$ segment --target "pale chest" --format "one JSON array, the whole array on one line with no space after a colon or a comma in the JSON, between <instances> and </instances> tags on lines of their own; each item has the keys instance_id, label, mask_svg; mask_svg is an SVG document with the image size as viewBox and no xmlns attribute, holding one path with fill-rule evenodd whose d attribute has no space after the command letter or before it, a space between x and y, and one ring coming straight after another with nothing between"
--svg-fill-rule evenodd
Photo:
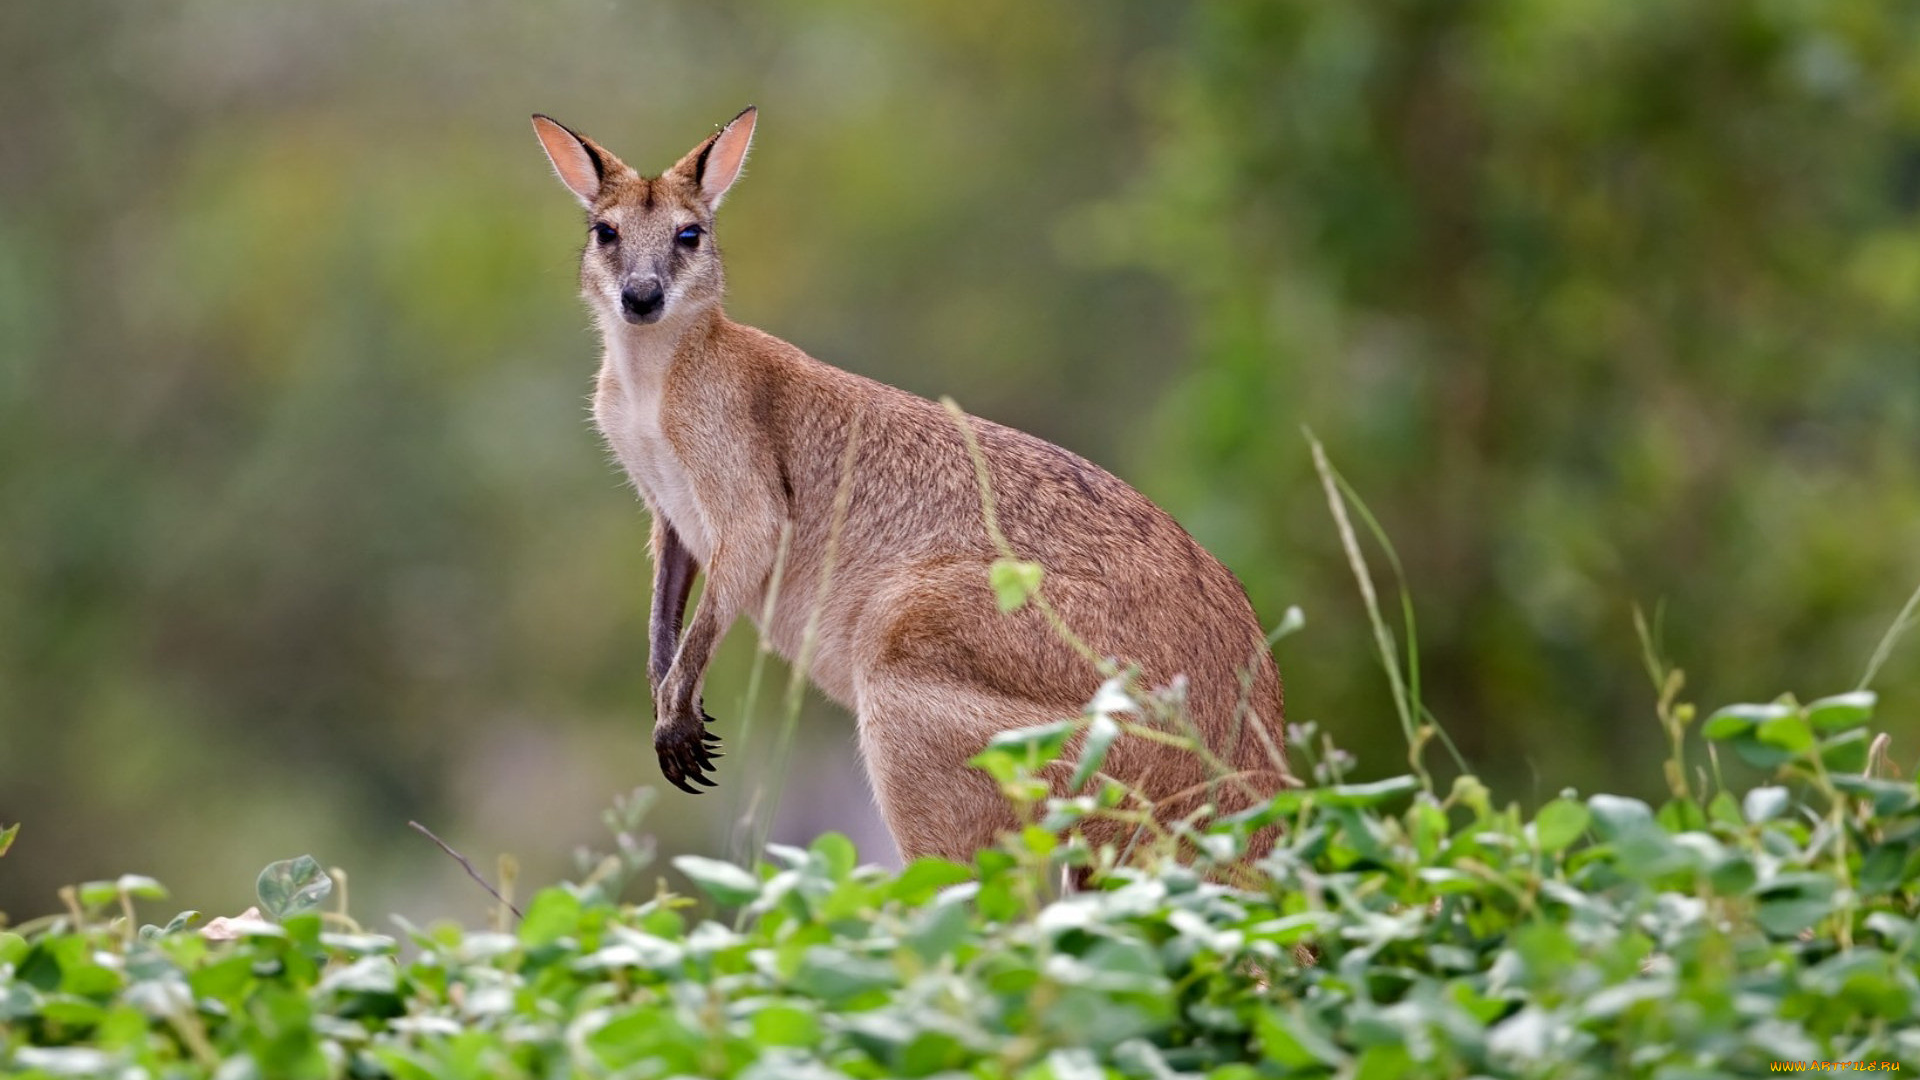
<instances>
[{"instance_id":1,"label":"pale chest","mask_svg":"<svg viewBox=\"0 0 1920 1080\"><path fill-rule=\"evenodd\" d=\"M658 385L625 384L613 372L601 379L593 407L596 422L611 450L653 512L664 516L702 566L710 561L713 545L711 525L680 457L664 433L660 422L663 396Z\"/></svg>"}]
</instances>

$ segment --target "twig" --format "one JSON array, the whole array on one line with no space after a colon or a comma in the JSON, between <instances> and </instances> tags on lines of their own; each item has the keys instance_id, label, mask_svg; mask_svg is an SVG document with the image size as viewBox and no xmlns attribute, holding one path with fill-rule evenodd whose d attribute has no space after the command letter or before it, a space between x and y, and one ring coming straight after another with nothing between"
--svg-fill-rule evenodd
<instances>
[{"instance_id":1,"label":"twig","mask_svg":"<svg viewBox=\"0 0 1920 1080\"><path fill-rule=\"evenodd\" d=\"M461 864L470 877L518 918L524 918L523 913L480 875L469 860L419 822L409 820L408 825L431 840L447 854Z\"/></svg>"}]
</instances>

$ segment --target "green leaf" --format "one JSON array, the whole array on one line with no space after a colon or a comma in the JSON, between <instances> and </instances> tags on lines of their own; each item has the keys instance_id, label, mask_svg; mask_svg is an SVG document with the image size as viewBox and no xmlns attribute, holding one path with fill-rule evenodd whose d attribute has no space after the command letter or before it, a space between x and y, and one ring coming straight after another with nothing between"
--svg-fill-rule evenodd
<instances>
[{"instance_id":1,"label":"green leaf","mask_svg":"<svg viewBox=\"0 0 1920 1080\"><path fill-rule=\"evenodd\" d=\"M1740 758L1752 766L1762 769L1773 769L1792 759L1794 754L1778 746L1761 741L1755 729L1732 737L1728 741Z\"/></svg>"},{"instance_id":2,"label":"green leaf","mask_svg":"<svg viewBox=\"0 0 1920 1080\"><path fill-rule=\"evenodd\" d=\"M116 890L138 898L156 900L166 899L169 894L165 887L151 877L130 874L122 876L115 881Z\"/></svg>"},{"instance_id":3,"label":"green leaf","mask_svg":"<svg viewBox=\"0 0 1920 1080\"><path fill-rule=\"evenodd\" d=\"M538 892L529 906L518 930L518 936L521 942L530 946L540 946L553 943L577 931L583 910L579 898L569 891L558 887L551 887Z\"/></svg>"},{"instance_id":4,"label":"green leaf","mask_svg":"<svg viewBox=\"0 0 1920 1080\"><path fill-rule=\"evenodd\" d=\"M896 1052L900 1075L910 1077L930 1076L942 1072L952 1075L951 1071L970 1059L971 1054L966 1044L954 1035L943 1031L924 1030L915 1034Z\"/></svg>"},{"instance_id":5,"label":"green leaf","mask_svg":"<svg viewBox=\"0 0 1920 1080\"><path fill-rule=\"evenodd\" d=\"M1708 825L1708 819L1703 809L1692 798L1673 798L1662 805L1656 816L1661 826L1671 833L1704 830Z\"/></svg>"},{"instance_id":6,"label":"green leaf","mask_svg":"<svg viewBox=\"0 0 1920 1080\"><path fill-rule=\"evenodd\" d=\"M1461 894L1479 891L1483 887L1480 879L1461 871L1439 866L1427 866L1417 869L1416 877L1436 894Z\"/></svg>"},{"instance_id":7,"label":"green leaf","mask_svg":"<svg viewBox=\"0 0 1920 1080\"><path fill-rule=\"evenodd\" d=\"M0 856L4 856L12 845L20 829L20 823L15 823L14 825L0 828Z\"/></svg>"},{"instance_id":8,"label":"green leaf","mask_svg":"<svg viewBox=\"0 0 1920 1080\"><path fill-rule=\"evenodd\" d=\"M1542 851L1551 853L1561 850L1580 837L1588 829L1592 816L1587 807L1571 799L1561 798L1548 803L1540 809L1533 824L1536 842Z\"/></svg>"},{"instance_id":9,"label":"green leaf","mask_svg":"<svg viewBox=\"0 0 1920 1080\"><path fill-rule=\"evenodd\" d=\"M1049 855L1059 846L1059 836L1036 825L1022 827L1019 834L1022 847L1033 854L1043 857Z\"/></svg>"},{"instance_id":10,"label":"green leaf","mask_svg":"<svg viewBox=\"0 0 1920 1080\"><path fill-rule=\"evenodd\" d=\"M1000 558L991 563L989 575L997 606L1002 613L1009 613L1024 607L1041 586L1044 569L1037 563L1018 559Z\"/></svg>"},{"instance_id":11,"label":"green leaf","mask_svg":"<svg viewBox=\"0 0 1920 1080\"><path fill-rule=\"evenodd\" d=\"M1787 897L1762 901L1756 908L1756 918L1763 928L1776 937L1783 938L1795 937L1832 913L1833 905L1829 897L1793 895Z\"/></svg>"},{"instance_id":12,"label":"green leaf","mask_svg":"<svg viewBox=\"0 0 1920 1080\"><path fill-rule=\"evenodd\" d=\"M351 963L330 970L316 987L316 993L365 994L392 994L398 990L398 972L393 960L383 957L364 957Z\"/></svg>"},{"instance_id":13,"label":"green leaf","mask_svg":"<svg viewBox=\"0 0 1920 1080\"><path fill-rule=\"evenodd\" d=\"M78 957L62 957L62 975L59 988L66 993L84 996L102 997L119 992L125 985L123 973L119 970L94 962L89 953Z\"/></svg>"},{"instance_id":14,"label":"green leaf","mask_svg":"<svg viewBox=\"0 0 1920 1080\"><path fill-rule=\"evenodd\" d=\"M1742 800L1743 815L1748 822L1758 824L1774 819L1788 807L1789 794L1786 788L1777 786L1762 786L1750 790Z\"/></svg>"},{"instance_id":15,"label":"green leaf","mask_svg":"<svg viewBox=\"0 0 1920 1080\"><path fill-rule=\"evenodd\" d=\"M974 904L979 914L989 920L1006 921L1015 918L1021 911L1025 903L1023 889L1009 876L988 877L983 871L981 884L974 896ZM1005 854L991 849L984 849L982 854ZM976 856L984 870L987 862L984 858Z\"/></svg>"},{"instance_id":16,"label":"green leaf","mask_svg":"<svg viewBox=\"0 0 1920 1080\"><path fill-rule=\"evenodd\" d=\"M161 929L162 933L173 933L190 927L202 921L203 915L201 911L190 909L177 914Z\"/></svg>"},{"instance_id":17,"label":"green leaf","mask_svg":"<svg viewBox=\"0 0 1920 1080\"><path fill-rule=\"evenodd\" d=\"M283 920L290 916L317 909L332 892L333 882L312 856L303 855L296 858L272 863L262 870L256 882L256 892L261 910L272 920Z\"/></svg>"},{"instance_id":18,"label":"green leaf","mask_svg":"<svg viewBox=\"0 0 1920 1080\"><path fill-rule=\"evenodd\" d=\"M1730 826L1738 826L1744 824L1745 820L1739 805L1730 793L1723 790L1716 793L1709 802L1707 812L1709 819L1715 823Z\"/></svg>"},{"instance_id":19,"label":"green leaf","mask_svg":"<svg viewBox=\"0 0 1920 1080\"><path fill-rule=\"evenodd\" d=\"M1314 800L1327 807L1373 807L1412 793L1421 787L1417 778L1403 775L1369 783L1339 785L1312 792Z\"/></svg>"},{"instance_id":20,"label":"green leaf","mask_svg":"<svg viewBox=\"0 0 1920 1080\"><path fill-rule=\"evenodd\" d=\"M762 1046L812 1047L820 1041L820 1029L818 1020L812 1012L792 1004L776 1003L760 1009L753 1014L751 1022L755 1042Z\"/></svg>"},{"instance_id":21,"label":"green leaf","mask_svg":"<svg viewBox=\"0 0 1920 1080\"><path fill-rule=\"evenodd\" d=\"M1708 868L1708 879L1715 891L1722 896L1742 896L1753 888L1758 879L1758 873L1752 860L1743 853L1732 853L1718 860Z\"/></svg>"},{"instance_id":22,"label":"green leaf","mask_svg":"<svg viewBox=\"0 0 1920 1080\"><path fill-rule=\"evenodd\" d=\"M944 956L949 956L966 938L969 928L969 913L965 903L943 902L924 909L924 913L915 926L904 935L904 941L927 962L934 962Z\"/></svg>"},{"instance_id":23,"label":"green leaf","mask_svg":"<svg viewBox=\"0 0 1920 1080\"><path fill-rule=\"evenodd\" d=\"M1758 903L1755 909L1755 918L1765 930L1776 937L1785 938L1796 936L1832 914L1836 901L1836 881L1824 874L1800 871L1778 874L1757 886Z\"/></svg>"},{"instance_id":24,"label":"green leaf","mask_svg":"<svg viewBox=\"0 0 1920 1080\"><path fill-rule=\"evenodd\" d=\"M723 905L736 906L748 903L760 897L761 881L750 872L732 863L694 855L683 855L673 858L672 864L709 895Z\"/></svg>"},{"instance_id":25,"label":"green leaf","mask_svg":"<svg viewBox=\"0 0 1920 1080\"><path fill-rule=\"evenodd\" d=\"M329 932L320 934L320 944L330 952L353 956L394 954L398 949L398 944L393 938L378 934L356 934Z\"/></svg>"},{"instance_id":26,"label":"green leaf","mask_svg":"<svg viewBox=\"0 0 1920 1080\"><path fill-rule=\"evenodd\" d=\"M1645 803L1635 799L1605 794L1597 794L1589 798L1588 803L1596 829L1603 838L1611 840L1630 833L1656 827L1652 809Z\"/></svg>"},{"instance_id":27,"label":"green leaf","mask_svg":"<svg viewBox=\"0 0 1920 1080\"><path fill-rule=\"evenodd\" d=\"M1249 934L1259 939L1270 940L1282 946L1290 946L1309 939L1338 924L1339 916L1332 912L1318 911L1305 911L1258 924L1248 929Z\"/></svg>"},{"instance_id":28,"label":"green leaf","mask_svg":"<svg viewBox=\"0 0 1920 1080\"><path fill-rule=\"evenodd\" d=\"M1255 1014L1255 1027L1262 1053L1266 1059L1290 1070L1300 1071L1340 1066L1346 1062L1348 1056L1311 1020L1302 1013L1286 1013L1273 1009L1262 1009Z\"/></svg>"},{"instance_id":29,"label":"green leaf","mask_svg":"<svg viewBox=\"0 0 1920 1080\"><path fill-rule=\"evenodd\" d=\"M322 922L322 914L315 910L288 916L279 927L285 932L286 937L308 951L318 951L320 947L320 930Z\"/></svg>"},{"instance_id":30,"label":"green leaf","mask_svg":"<svg viewBox=\"0 0 1920 1080\"><path fill-rule=\"evenodd\" d=\"M1876 846L1863 857L1857 879L1858 888L1864 895L1873 896L1888 893L1901 885L1910 850L1909 845L1902 843L1890 843Z\"/></svg>"},{"instance_id":31,"label":"green leaf","mask_svg":"<svg viewBox=\"0 0 1920 1080\"><path fill-rule=\"evenodd\" d=\"M687 1029L684 1023L670 1011L643 1006L617 1016L589 1036L586 1042L603 1063L625 1075L684 1075L697 1072L703 1036ZM644 1073L629 1068L644 1061L653 1067ZM597 1069L588 1075L602 1075Z\"/></svg>"},{"instance_id":32,"label":"green leaf","mask_svg":"<svg viewBox=\"0 0 1920 1080\"><path fill-rule=\"evenodd\" d=\"M985 748L969 762L977 767L983 768L998 779L1006 780L1012 777L1000 775L1008 765L1035 772L1060 757L1068 740L1080 726L1078 720L1063 720L1052 723L1005 730L994 735Z\"/></svg>"},{"instance_id":33,"label":"green leaf","mask_svg":"<svg viewBox=\"0 0 1920 1080\"><path fill-rule=\"evenodd\" d=\"M1883 938L1895 948L1903 948L1914 937L1915 923L1891 912L1880 911L1869 915L1863 921L1864 928Z\"/></svg>"},{"instance_id":34,"label":"green leaf","mask_svg":"<svg viewBox=\"0 0 1920 1080\"><path fill-rule=\"evenodd\" d=\"M1872 735L1870 728L1856 727L1821 741L1819 745L1819 755L1822 763L1830 772L1857 773L1865 770L1870 752Z\"/></svg>"},{"instance_id":35,"label":"green leaf","mask_svg":"<svg viewBox=\"0 0 1920 1080\"><path fill-rule=\"evenodd\" d=\"M1079 791L1102 766L1111 747L1121 732L1119 725L1106 713L1096 713L1090 721L1080 755L1069 783L1068 791Z\"/></svg>"},{"instance_id":36,"label":"green leaf","mask_svg":"<svg viewBox=\"0 0 1920 1080\"><path fill-rule=\"evenodd\" d=\"M840 1005L867 992L892 986L897 982L897 972L892 964L885 961L854 956L844 950L827 946L815 946L808 949L792 982L796 990L820 999L830 1005Z\"/></svg>"},{"instance_id":37,"label":"green leaf","mask_svg":"<svg viewBox=\"0 0 1920 1080\"><path fill-rule=\"evenodd\" d=\"M1886 817L1903 814L1920 805L1920 792L1914 781L1902 781L1886 780L1855 775L1837 774L1830 778L1836 788L1855 796L1870 799L1876 815Z\"/></svg>"},{"instance_id":38,"label":"green leaf","mask_svg":"<svg viewBox=\"0 0 1920 1080\"><path fill-rule=\"evenodd\" d=\"M1755 730L1755 735L1761 742L1796 756L1810 752L1814 746L1814 736L1805 716L1796 711L1790 710L1785 715L1766 720L1759 724Z\"/></svg>"},{"instance_id":39,"label":"green leaf","mask_svg":"<svg viewBox=\"0 0 1920 1080\"><path fill-rule=\"evenodd\" d=\"M1815 730L1830 731L1856 727L1870 723L1878 696L1871 690L1859 690L1819 699L1806 706L1805 711L1807 720Z\"/></svg>"},{"instance_id":40,"label":"green leaf","mask_svg":"<svg viewBox=\"0 0 1920 1080\"><path fill-rule=\"evenodd\" d=\"M1491 793L1479 778L1471 774L1464 774L1456 777L1450 790L1448 801L1468 808L1479 819L1484 820L1492 815Z\"/></svg>"},{"instance_id":41,"label":"green leaf","mask_svg":"<svg viewBox=\"0 0 1920 1080\"><path fill-rule=\"evenodd\" d=\"M972 869L938 857L924 856L907 865L887 888L888 895L909 905L922 905L941 889L968 880L972 877Z\"/></svg>"},{"instance_id":42,"label":"green leaf","mask_svg":"<svg viewBox=\"0 0 1920 1080\"><path fill-rule=\"evenodd\" d=\"M1352 1080L1398 1080L1415 1075L1415 1064L1411 1055L1404 1045L1382 1045L1369 1046L1361 1055L1355 1066Z\"/></svg>"},{"instance_id":43,"label":"green leaf","mask_svg":"<svg viewBox=\"0 0 1920 1080\"><path fill-rule=\"evenodd\" d=\"M1422 861L1431 860L1448 834L1449 825L1446 814L1432 796L1423 794L1417 798L1405 816L1409 834Z\"/></svg>"},{"instance_id":44,"label":"green leaf","mask_svg":"<svg viewBox=\"0 0 1920 1080\"><path fill-rule=\"evenodd\" d=\"M1092 1051L1082 1047L1052 1049L1045 1060L1045 1068L1036 1072L1036 1077L1045 1077L1049 1080L1105 1080L1107 1074Z\"/></svg>"},{"instance_id":45,"label":"green leaf","mask_svg":"<svg viewBox=\"0 0 1920 1080\"><path fill-rule=\"evenodd\" d=\"M114 1072L115 1056L100 1050L88 1047L66 1046L39 1047L22 1045L13 1055L11 1064L37 1076L50 1077L89 1077L110 1075Z\"/></svg>"},{"instance_id":46,"label":"green leaf","mask_svg":"<svg viewBox=\"0 0 1920 1080\"><path fill-rule=\"evenodd\" d=\"M851 840L841 833L829 831L818 836L810 847L811 852L820 858L834 882L844 881L858 864L858 850ZM753 887L757 895L759 887L757 878Z\"/></svg>"},{"instance_id":47,"label":"green leaf","mask_svg":"<svg viewBox=\"0 0 1920 1080\"><path fill-rule=\"evenodd\" d=\"M1701 729L1703 737L1713 740L1721 740L1752 731L1762 723L1791 714L1794 710L1789 706L1777 703L1765 704L1742 704L1723 707L1710 715Z\"/></svg>"}]
</instances>

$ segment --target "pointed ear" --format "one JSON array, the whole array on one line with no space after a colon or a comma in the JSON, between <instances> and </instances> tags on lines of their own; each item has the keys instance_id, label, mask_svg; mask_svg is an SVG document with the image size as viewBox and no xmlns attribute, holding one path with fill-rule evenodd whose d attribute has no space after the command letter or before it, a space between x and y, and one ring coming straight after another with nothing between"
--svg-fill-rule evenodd
<instances>
[{"instance_id":1,"label":"pointed ear","mask_svg":"<svg viewBox=\"0 0 1920 1080\"><path fill-rule=\"evenodd\" d=\"M586 208L592 208L609 171L610 157L583 137L544 115L536 114L532 117L533 126L546 154L562 182Z\"/></svg>"},{"instance_id":2,"label":"pointed ear","mask_svg":"<svg viewBox=\"0 0 1920 1080\"><path fill-rule=\"evenodd\" d=\"M676 164L675 170L697 182L710 211L717 209L727 192L739 176L748 153L757 117L757 107L749 106L728 123L721 131L707 139Z\"/></svg>"}]
</instances>

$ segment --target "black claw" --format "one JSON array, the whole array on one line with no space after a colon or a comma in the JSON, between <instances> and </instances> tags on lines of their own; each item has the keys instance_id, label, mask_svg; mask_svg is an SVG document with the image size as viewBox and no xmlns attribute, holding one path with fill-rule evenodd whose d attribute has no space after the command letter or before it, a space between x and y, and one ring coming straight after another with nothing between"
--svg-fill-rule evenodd
<instances>
[{"instance_id":1,"label":"black claw","mask_svg":"<svg viewBox=\"0 0 1920 1080\"><path fill-rule=\"evenodd\" d=\"M663 733L663 741L656 746L663 774L668 781L681 790L690 794L700 794L719 785L712 777L716 770L714 761L723 755L715 751L723 743L718 735L705 729L704 725L713 721L702 709L699 713L703 726L692 731Z\"/></svg>"}]
</instances>

